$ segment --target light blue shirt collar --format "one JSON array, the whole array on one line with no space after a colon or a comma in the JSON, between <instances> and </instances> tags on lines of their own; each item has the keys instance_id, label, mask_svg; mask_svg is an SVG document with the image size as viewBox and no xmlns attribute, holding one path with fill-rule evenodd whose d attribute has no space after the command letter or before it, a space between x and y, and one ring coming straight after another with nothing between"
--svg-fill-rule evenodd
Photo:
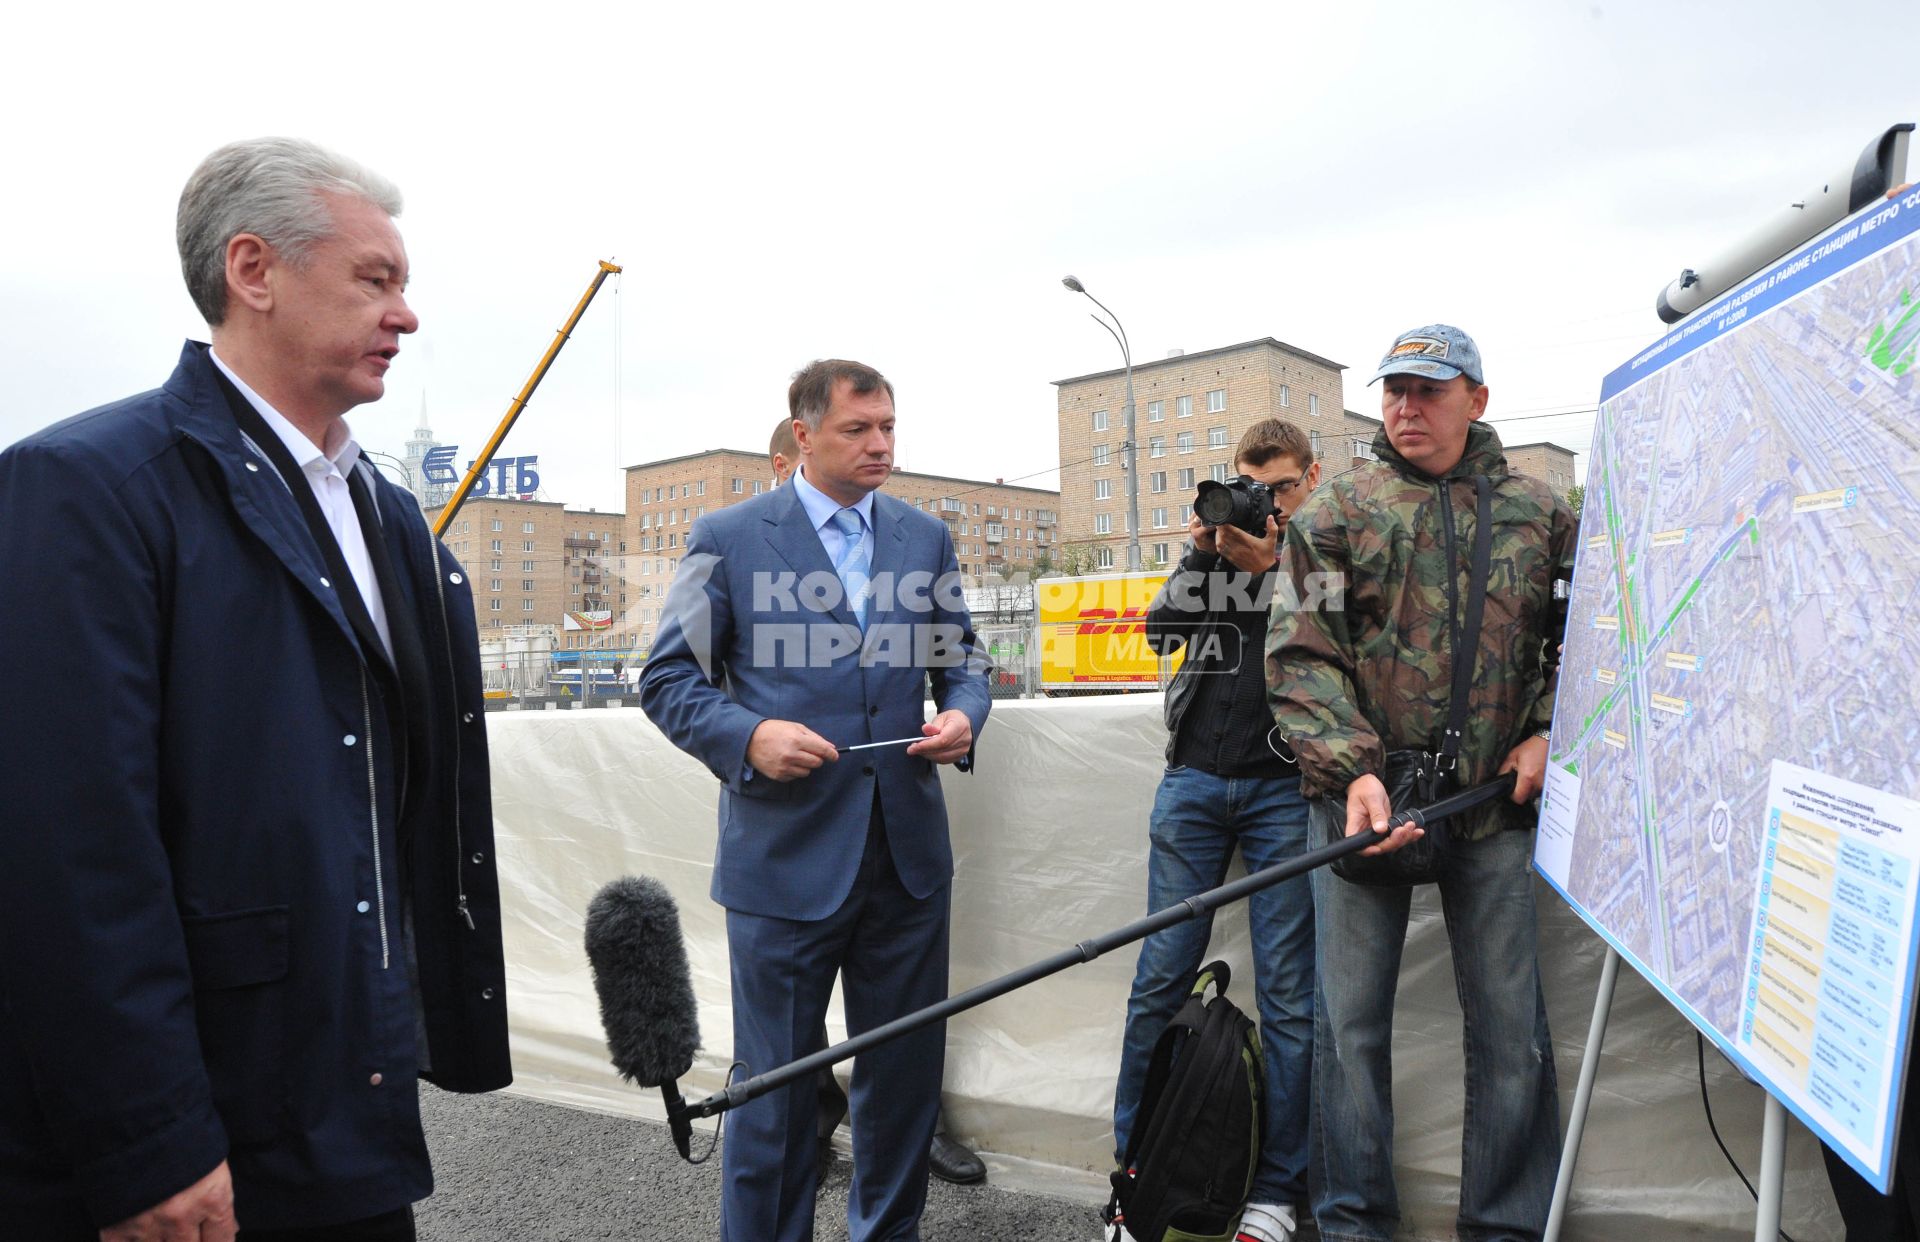
<instances>
[{"instance_id":1,"label":"light blue shirt collar","mask_svg":"<svg viewBox=\"0 0 1920 1242\"><path fill-rule=\"evenodd\" d=\"M853 508L860 516L866 531L873 531L873 493L869 492L854 505L844 506L822 492L807 479L802 468L792 473L791 483L816 532L821 532L830 522L834 514L843 507Z\"/></svg>"}]
</instances>

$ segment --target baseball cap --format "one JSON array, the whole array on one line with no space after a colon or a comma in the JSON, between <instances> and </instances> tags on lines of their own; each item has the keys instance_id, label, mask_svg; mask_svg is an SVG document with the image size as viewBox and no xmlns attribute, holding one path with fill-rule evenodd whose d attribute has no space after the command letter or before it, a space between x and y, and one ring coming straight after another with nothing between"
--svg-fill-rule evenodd
<instances>
[{"instance_id":1,"label":"baseball cap","mask_svg":"<svg viewBox=\"0 0 1920 1242\"><path fill-rule=\"evenodd\" d=\"M1415 374L1441 380L1449 380L1464 373L1475 384L1485 384L1480 353L1473 339L1458 328L1443 324L1431 324L1402 333L1394 342L1368 384L1394 374Z\"/></svg>"}]
</instances>

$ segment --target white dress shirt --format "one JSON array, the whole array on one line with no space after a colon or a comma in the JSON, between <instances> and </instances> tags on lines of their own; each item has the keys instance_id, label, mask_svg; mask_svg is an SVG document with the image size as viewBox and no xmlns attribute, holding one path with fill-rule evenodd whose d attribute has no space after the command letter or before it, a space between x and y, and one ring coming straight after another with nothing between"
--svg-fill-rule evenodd
<instances>
[{"instance_id":1,"label":"white dress shirt","mask_svg":"<svg viewBox=\"0 0 1920 1242\"><path fill-rule=\"evenodd\" d=\"M335 419L327 429L328 446L317 446L241 379L215 352L209 351L214 363L263 418L301 468L334 537L389 658L394 656L388 619L363 532L349 490L348 477L361 455L344 418Z\"/></svg>"}]
</instances>

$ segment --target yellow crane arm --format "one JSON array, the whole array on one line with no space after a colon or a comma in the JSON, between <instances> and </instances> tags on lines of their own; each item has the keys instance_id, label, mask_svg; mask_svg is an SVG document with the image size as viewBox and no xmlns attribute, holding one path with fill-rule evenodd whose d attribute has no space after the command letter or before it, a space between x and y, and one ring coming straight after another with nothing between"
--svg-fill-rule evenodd
<instances>
[{"instance_id":1,"label":"yellow crane arm","mask_svg":"<svg viewBox=\"0 0 1920 1242\"><path fill-rule=\"evenodd\" d=\"M488 468L496 452L608 275L620 273L623 269L617 265L603 260L582 297L511 404L483 451L474 461L453 495L443 508L435 524L434 535L440 538L449 528L453 519L477 481Z\"/></svg>"}]
</instances>

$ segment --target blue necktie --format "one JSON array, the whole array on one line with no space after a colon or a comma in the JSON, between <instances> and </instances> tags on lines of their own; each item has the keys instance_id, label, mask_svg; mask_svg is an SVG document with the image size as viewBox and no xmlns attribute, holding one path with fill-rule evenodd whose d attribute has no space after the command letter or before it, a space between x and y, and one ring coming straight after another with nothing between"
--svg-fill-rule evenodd
<instances>
[{"instance_id":1,"label":"blue necktie","mask_svg":"<svg viewBox=\"0 0 1920 1242\"><path fill-rule=\"evenodd\" d=\"M864 634L867 622L867 598L869 587L869 559L865 551L863 523L859 514L851 508L841 508L834 513L831 520L842 536L842 548L833 566L842 583L849 607Z\"/></svg>"}]
</instances>

